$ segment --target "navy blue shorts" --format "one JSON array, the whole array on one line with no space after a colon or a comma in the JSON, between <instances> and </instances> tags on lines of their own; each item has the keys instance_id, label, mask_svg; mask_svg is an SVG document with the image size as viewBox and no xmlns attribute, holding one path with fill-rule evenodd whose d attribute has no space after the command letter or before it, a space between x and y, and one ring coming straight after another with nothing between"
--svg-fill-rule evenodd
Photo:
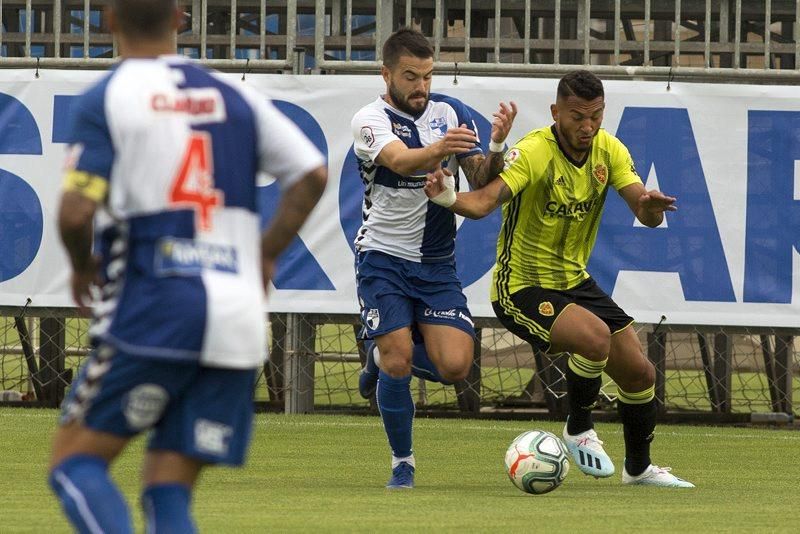
<instances>
[{"instance_id":1,"label":"navy blue shorts","mask_svg":"<svg viewBox=\"0 0 800 534\"><path fill-rule=\"evenodd\" d=\"M204 367L195 363L170 361L132 356L105 344L94 350L82 368L62 406L61 425L76 420L92 429L128 438L145 431L150 431L148 449L173 451L204 462L242 465L249 442L252 428L254 383L257 375L256 370L229 369Z\"/></svg>"},{"instance_id":2,"label":"navy blue shorts","mask_svg":"<svg viewBox=\"0 0 800 534\"><path fill-rule=\"evenodd\" d=\"M404 327L409 327L419 323L444 325L454 327L474 336L474 324L453 263L422 263L405 260L376 251L358 253L356 264L357 291L361 313L361 320L364 327L364 337L373 338Z\"/></svg>"}]
</instances>

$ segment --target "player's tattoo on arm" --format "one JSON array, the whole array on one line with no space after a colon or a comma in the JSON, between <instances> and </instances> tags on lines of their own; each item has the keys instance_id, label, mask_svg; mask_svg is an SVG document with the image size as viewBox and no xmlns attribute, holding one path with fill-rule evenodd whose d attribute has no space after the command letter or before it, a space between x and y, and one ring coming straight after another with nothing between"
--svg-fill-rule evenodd
<instances>
[{"instance_id":1,"label":"player's tattoo on arm","mask_svg":"<svg viewBox=\"0 0 800 534\"><path fill-rule=\"evenodd\" d=\"M468 181L473 190L479 189L486 186L490 182L503 170L504 164L504 154L499 152L489 152L487 157L481 154L468 157L460 161L460 164L464 170Z\"/></svg>"},{"instance_id":2,"label":"player's tattoo on arm","mask_svg":"<svg viewBox=\"0 0 800 534\"><path fill-rule=\"evenodd\" d=\"M504 182L501 186L500 190L498 191L497 200L498 205L502 204L510 200L514 196L506 183Z\"/></svg>"}]
</instances>

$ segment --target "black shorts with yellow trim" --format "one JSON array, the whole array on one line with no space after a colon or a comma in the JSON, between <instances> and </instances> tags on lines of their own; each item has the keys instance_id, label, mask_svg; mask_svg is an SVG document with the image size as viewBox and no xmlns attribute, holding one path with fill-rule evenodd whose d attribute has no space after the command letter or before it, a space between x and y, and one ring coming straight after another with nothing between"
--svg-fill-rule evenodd
<instances>
[{"instance_id":1,"label":"black shorts with yellow trim","mask_svg":"<svg viewBox=\"0 0 800 534\"><path fill-rule=\"evenodd\" d=\"M550 348L550 332L556 319L568 305L577 304L599 317L608 327L612 334L616 333L631 324L634 320L621 309L597 284L591 277L574 288L566 290L549 289L536 286L527 287L491 303L497 317L505 328L541 351L548 352Z\"/></svg>"}]
</instances>

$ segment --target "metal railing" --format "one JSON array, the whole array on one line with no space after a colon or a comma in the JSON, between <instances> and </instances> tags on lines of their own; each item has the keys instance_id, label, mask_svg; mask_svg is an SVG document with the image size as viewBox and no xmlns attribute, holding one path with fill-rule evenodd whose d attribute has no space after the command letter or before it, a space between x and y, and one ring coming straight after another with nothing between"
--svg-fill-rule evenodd
<instances>
[{"instance_id":1,"label":"metal railing","mask_svg":"<svg viewBox=\"0 0 800 534\"><path fill-rule=\"evenodd\" d=\"M582 65L608 77L787 83L800 81L800 1L682 0L655 2L648 0L468 0L460 2L437 0L193 0L184 3L188 25L177 37L178 52L200 59L212 67L229 70L344 73L374 71L380 67L381 45L390 32L405 24L420 29L433 42L437 70L488 75L551 76ZM659 331L646 324L648 354L658 368L662 404L668 411L704 410L725 416L738 410L800 414L793 390L798 389L796 337L800 332L766 329L737 333L735 329L684 327L692 339L679 342L680 348L669 348L676 331ZM103 12L108 0L0 0L0 68L105 68L114 62L119 49L107 28ZM353 381L359 367L353 347L330 350L316 345L313 332L324 320L302 316L285 316L285 323L273 322L273 354L287 354L281 365L264 368L270 399L284 403L288 411L306 411L316 405L316 391L356 407L365 403L353 395ZM25 333L22 320L0 327L0 359L4 388L39 387L36 398L51 405L59 400L71 379L70 361L87 350L71 310L39 310L37 333ZM466 386L456 389L456 400L462 410L474 413L483 405L500 405L515 397L516 406L544 402L551 413L561 409L558 366L540 358L532 365L521 348L508 350L491 341L482 352L496 366L492 376L503 378L508 368L521 377L512 387L481 385L479 367ZM734 334L760 340L760 346L749 349L746 365L737 361L737 349L730 342ZM321 370L314 378L323 354L340 354L341 376ZM680 403L670 404L669 384L676 379L683 392ZM678 366L684 353L695 363L688 372ZM746 379L735 388L730 378L741 368ZM17 310L0 310L0 320L19 316ZM758 397L735 402L735 391ZM340 324L343 319L331 316L326 324ZM483 330L495 332L497 325L488 322ZM333 336L341 346L344 334ZM699 397L691 396L700 382ZM532 397L538 386L540 402Z\"/></svg>"},{"instance_id":2,"label":"metal railing","mask_svg":"<svg viewBox=\"0 0 800 534\"><path fill-rule=\"evenodd\" d=\"M640 324L636 326L646 354L656 369L656 396L663 419L747 422L755 415L771 414L773 419L787 421L800 414L798 353L799 329ZM262 407L293 413L305 413L317 410L363 411L375 403L362 400L357 391L358 375L366 356L363 345L356 340L358 317L354 315L272 313L269 320L270 357L257 384L256 396ZM537 414L558 418L566 414L565 357L542 355L502 328L496 319L480 318L476 320L476 350L468 378L452 387L415 382L418 410L458 412L467 415L485 414L494 417L528 417ZM88 351L87 320L75 318L75 310L55 308L0 309L0 389L31 405L58 406ZM617 387L608 379L601 390L599 416L612 417Z\"/></svg>"},{"instance_id":3,"label":"metal railing","mask_svg":"<svg viewBox=\"0 0 800 534\"><path fill-rule=\"evenodd\" d=\"M306 67L316 72L371 72L379 69L382 43L395 28L409 24L431 37L437 66L440 70L490 75L555 75L581 64L608 76L637 77L714 78L786 81L800 79L800 42L797 38L800 15L800 0L676 0L655 2L648 0L466 0L457 3L434 0L189 0L185 1L186 27L176 38L179 51L221 69L241 69L244 63L252 71L290 71L295 63L295 51L298 47L306 51ZM108 0L0 0L3 24L0 34L1 67L102 68L112 63L119 49L108 30L103 10Z\"/></svg>"}]
</instances>

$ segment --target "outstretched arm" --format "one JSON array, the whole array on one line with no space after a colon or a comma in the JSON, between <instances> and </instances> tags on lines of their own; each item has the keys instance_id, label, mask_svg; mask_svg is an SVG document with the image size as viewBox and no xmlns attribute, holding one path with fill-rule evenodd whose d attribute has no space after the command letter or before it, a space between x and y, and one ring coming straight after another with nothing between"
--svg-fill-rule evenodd
<instances>
[{"instance_id":1,"label":"outstretched arm","mask_svg":"<svg viewBox=\"0 0 800 534\"><path fill-rule=\"evenodd\" d=\"M474 191L463 193L456 193L454 187L455 183L452 174L446 169L439 169L433 173L428 174L424 191L431 201L449 209L455 213L473 219L479 219L491 213L495 208L511 199L513 195L506 183L498 176L486 186Z\"/></svg>"},{"instance_id":2,"label":"outstretched arm","mask_svg":"<svg viewBox=\"0 0 800 534\"><path fill-rule=\"evenodd\" d=\"M665 211L677 211L677 206L675 206L676 198L666 195L659 191L655 190L647 191L641 183L635 183L618 190L620 194L636 217L643 225L654 228L660 225L663 221Z\"/></svg>"},{"instance_id":3,"label":"outstretched arm","mask_svg":"<svg viewBox=\"0 0 800 534\"><path fill-rule=\"evenodd\" d=\"M443 138L433 144L420 148L408 148L402 141L396 140L386 145L380 152L375 162L403 176L410 176L419 171L427 171L437 168L445 157L455 154L461 154L466 153L474 149L478 141L475 133L463 124L459 127L449 129Z\"/></svg>"},{"instance_id":4,"label":"outstretched arm","mask_svg":"<svg viewBox=\"0 0 800 534\"><path fill-rule=\"evenodd\" d=\"M504 144L512 126L517 112L517 106L512 100L509 106L502 101L498 111L494 113L489 150L487 155L480 154L467 157L459 162L464 171L471 188L475 190L485 187L489 183L503 170L505 149Z\"/></svg>"},{"instance_id":5,"label":"outstretched arm","mask_svg":"<svg viewBox=\"0 0 800 534\"><path fill-rule=\"evenodd\" d=\"M307 174L283 193L275 215L269 227L263 232L261 242L263 278L264 287L266 290L273 277L276 259L294 238L321 197L327 182L327 171L325 167L318 167Z\"/></svg>"}]
</instances>

